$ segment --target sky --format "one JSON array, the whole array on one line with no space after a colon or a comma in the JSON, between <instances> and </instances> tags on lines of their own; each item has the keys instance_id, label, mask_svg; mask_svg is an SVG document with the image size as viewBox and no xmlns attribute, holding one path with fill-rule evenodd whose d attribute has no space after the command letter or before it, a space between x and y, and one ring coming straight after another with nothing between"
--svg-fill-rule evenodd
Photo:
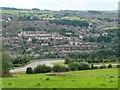
<instances>
[{"instance_id":1,"label":"sky","mask_svg":"<svg viewBox=\"0 0 120 90\"><path fill-rule=\"evenodd\" d=\"M10 7L21 8L25 8L29 9L34 8L38 8L42 10L46 9L49 10L117 10L118 8L118 4L119 0L0 0L0 7Z\"/></svg>"}]
</instances>

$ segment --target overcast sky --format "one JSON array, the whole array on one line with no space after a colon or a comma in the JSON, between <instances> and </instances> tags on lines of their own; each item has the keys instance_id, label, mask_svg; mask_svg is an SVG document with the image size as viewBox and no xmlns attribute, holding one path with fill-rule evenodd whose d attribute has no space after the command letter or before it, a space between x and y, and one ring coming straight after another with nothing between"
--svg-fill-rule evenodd
<instances>
[{"instance_id":1,"label":"overcast sky","mask_svg":"<svg viewBox=\"0 0 120 90\"><path fill-rule=\"evenodd\" d=\"M119 0L0 0L0 7L9 7L24 8L30 8L28 9L33 8L45 9L52 10L117 10L118 8L118 4Z\"/></svg>"}]
</instances>

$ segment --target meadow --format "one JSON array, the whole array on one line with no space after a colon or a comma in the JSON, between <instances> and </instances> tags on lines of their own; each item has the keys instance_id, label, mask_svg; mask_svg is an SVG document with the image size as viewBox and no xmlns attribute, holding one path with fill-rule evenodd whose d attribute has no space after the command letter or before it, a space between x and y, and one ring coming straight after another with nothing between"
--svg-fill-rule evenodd
<instances>
[{"instance_id":1,"label":"meadow","mask_svg":"<svg viewBox=\"0 0 120 90\"><path fill-rule=\"evenodd\" d=\"M3 88L118 88L118 70L117 68L114 68L110 69L103 69L89 70L73 71L68 72L54 73L38 74L25 74L25 72L13 73L14 77L7 78L3 78L2 83Z\"/></svg>"}]
</instances>

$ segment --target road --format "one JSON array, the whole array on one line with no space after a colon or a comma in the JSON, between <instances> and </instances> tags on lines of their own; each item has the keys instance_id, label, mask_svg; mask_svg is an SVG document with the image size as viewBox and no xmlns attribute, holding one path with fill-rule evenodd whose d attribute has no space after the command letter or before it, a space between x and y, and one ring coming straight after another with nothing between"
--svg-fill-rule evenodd
<instances>
[{"instance_id":1,"label":"road","mask_svg":"<svg viewBox=\"0 0 120 90\"><path fill-rule=\"evenodd\" d=\"M19 72L26 71L27 67L35 68L36 67L39 65L43 65L44 64L48 66L51 66L52 68L53 64L53 63L58 62L64 62L64 60L60 59L62 60L38 60L30 62L30 64L29 64L24 67L19 68L11 70L9 71L12 72Z\"/></svg>"},{"instance_id":2,"label":"road","mask_svg":"<svg viewBox=\"0 0 120 90\"><path fill-rule=\"evenodd\" d=\"M35 68L36 67L39 65L43 65L44 64L48 66L51 66L52 68L53 64L53 63L58 62L64 62L64 60L63 59L59 60L61 59L57 60L50 60L46 59L44 60L38 60L32 61L27 65L23 67L11 70L9 71L12 72L19 72L26 71L27 67ZM96 66L101 66L103 64L95 64L97 65L93 65ZM115 65L119 65L117 64L111 64L114 66ZM107 66L110 64L105 64Z\"/></svg>"}]
</instances>

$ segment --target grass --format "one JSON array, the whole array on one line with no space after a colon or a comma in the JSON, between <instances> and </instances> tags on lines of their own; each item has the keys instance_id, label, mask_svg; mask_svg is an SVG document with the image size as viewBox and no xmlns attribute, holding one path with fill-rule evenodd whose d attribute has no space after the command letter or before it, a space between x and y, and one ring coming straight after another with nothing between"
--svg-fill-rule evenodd
<instances>
[{"instance_id":1,"label":"grass","mask_svg":"<svg viewBox=\"0 0 120 90\"><path fill-rule=\"evenodd\" d=\"M53 65L58 65L67 67L69 65L65 64L63 63L65 62L54 62Z\"/></svg>"},{"instance_id":2,"label":"grass","mask_svg":"<svg viewBox=\"0 0 120 90\"><path fill-rule=\"evenodd\" d=\"M102 30L114 30L112 29L118 30L118 27L104 27L106 28L102 28Z\"/></svg>"},{"instance_id":3,"label":"grass","mask_svg":"<svg viewBox=\"0 0 120 90\"><path fill-rule=\"evenodd\" d=\"M102 21L94 19L89 20L93 23L102 22Z\"/></svg>"},{"instance_id":4,"label":"grass","mask_svg":"<svg viewBox=\"0 0 120 90\"><path fill-rule=\"evenodd\" d=\"M79 22L80 18L78 17L73 17L65 16L67 17L63 17L60 19L67 20L78 20Z\"/></svg>"},{"instance_id":5,"label":"grass","mask_svg":"<svg viewBox=\"0 0 120 90\"><path fill-rule=\"evenodd\" d=\"M0 77L0 90L2 89L2 79Z\"/></svg>"},{"instance_id":6,"label":"grass","mask_svg":"<svg viewBox=\"0 0 120 90\"><path fill-rule=\"evenodd\" d=\"M27 75L23 73L25 72L19 73L15 73L13 74L17 76L16 77L10 78L3 78L3 88L118 88L118 69L113 68L111 69L102 69L92 70L76 71L66 72L62 73L58 73L58 76L49 76L46 74L37 74ZM59 76L59 74L63 74L67 76ZM75 75L77 76L72 76Z\"/></svg>"}]
</instances>

